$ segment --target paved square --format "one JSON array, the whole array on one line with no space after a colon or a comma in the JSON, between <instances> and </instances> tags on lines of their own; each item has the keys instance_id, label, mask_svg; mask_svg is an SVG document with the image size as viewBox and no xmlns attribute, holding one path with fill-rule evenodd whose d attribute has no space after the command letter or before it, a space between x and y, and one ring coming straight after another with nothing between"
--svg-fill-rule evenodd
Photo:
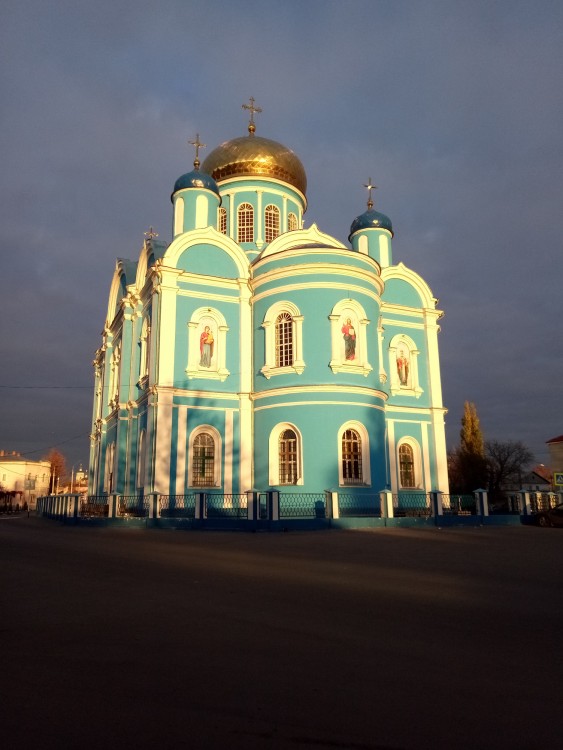
<instances>
[{"instance_id":1,"label":"paved square","mask_svg":"<svg viewBox=\"0 0 563 750\"><path fill-rule=\"evenodd\" d=\"M38 518L0 519L3 746L9 748L328 748L384 750L509 748L513 750L548 750L563 747L563 585L563 531L528 527L313 532L265 534L67 528Z\"/></svg>"}]
</instances>

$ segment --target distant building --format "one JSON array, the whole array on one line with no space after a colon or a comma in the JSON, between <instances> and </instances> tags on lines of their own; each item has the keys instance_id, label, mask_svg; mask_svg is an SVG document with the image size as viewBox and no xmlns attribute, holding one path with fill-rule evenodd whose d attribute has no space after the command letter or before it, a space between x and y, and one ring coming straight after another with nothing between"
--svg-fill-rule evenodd
<instances>
[{"instance_id":1,"label":"distant building","mask_svg":"<svg viewBox=\"0 0 563 750\"><path fill-rule=\"evenodd\" d=\"M307 177L297 154L282 144L256 135L252 116L248 135L224 142L212 151L200 167L197 138L194 169L178 178L172 192L172 242L158 241L151 229L136 261L118 259L112 281L102 343L95 356L95 389L88 492L183 494L190 491L244 492L252 488L311 493L333 488L356 495L376 494L387 487L395 493L437 490L449 493L438 341L440 310L429 286L419 274L392 258L392 220L373 208L372 185L368 185L367 209L352 220L347 244L322 232L315 224L304 229ZM339 192L338 175L327 174Z\"/></svg>"},{"instance_id":2,"label":"distant building","mask_svg":"<svg viewBox=\"0 0 563 750\"><path fill-rule=\"evenodd\" d=\"M550 456L550 462L552 470L559 473L563 472L563 435L547 440L547 444Z\"/></svg>"},{"instance_id":3,"label":"distant building","mask_svg":"<svg viewBox=\"0 0 563 750\"><path fill-rule=\"evenodd\" d=\"M4 499L10 499L14 508L18 503L21 508L27 502L29 509L34 509L37 497L48 494L49 490L50 472L51 467L49 461L36 461L28 459L15 452L0 450L0 495L4 495Z\"/></svg>"},{"instance_id":4,"label":"distant building","mask_svg":"<svg viewBox=\"0 0 563 750\"><path fill-rule=\"evenodd\" d=\"M543 465L538 465L522 477L522 484L521 489L529 491L544 492L549 492L552 488L552 471Z\"/></svg>"}]
</instances>

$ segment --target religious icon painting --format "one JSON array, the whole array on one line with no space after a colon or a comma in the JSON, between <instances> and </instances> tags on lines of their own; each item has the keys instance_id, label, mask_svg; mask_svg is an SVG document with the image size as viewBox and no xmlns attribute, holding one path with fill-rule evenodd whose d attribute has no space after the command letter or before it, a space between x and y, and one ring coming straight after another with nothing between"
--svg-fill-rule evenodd
<instances>
[{"instance_id":1,"label":"religious icon painting","mask_svg":"<svg viewBox=\"0 0 563 750\"><path fill-rule=\"evenodd\" d=\"M343 354L342 361L348 363L354 364L356 361L357 335L357 324L353 315L347 311L342 315L341 326L341 331L343 346Z\"/></svg>"},{"instance_id":2,"label":"religious icon painting","mask_svg":"<svg viewBox=\"0 0 563 750\"><path fill-rule=\"evenodd\" d=\"M398 378L401 386L408 386L409 382L410 363L409 352L407 348L403 345L397 348L396 355L396 362Z\"/></svg>"},{"instance_id":3,"label":"religious icon painting","mask_svg":"<svg viewBox=\"0 0 563 750\"><path fill-rule=\"evenodd\" d=\"M199 339L200 357L199 366L202 368L212 368L212 362L215 352L215 347L216 337L214 321L209 318L203 318L200 323L200 332Z\"/></svg>"}]
</instances>

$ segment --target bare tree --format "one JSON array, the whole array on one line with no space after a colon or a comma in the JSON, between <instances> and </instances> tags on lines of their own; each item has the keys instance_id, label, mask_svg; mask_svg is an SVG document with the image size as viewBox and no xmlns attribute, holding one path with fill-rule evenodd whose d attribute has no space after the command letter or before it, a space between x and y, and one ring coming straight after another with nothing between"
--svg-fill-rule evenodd
<instances>
[{"instance_id":1,"label":"bare tree","mask_svg":"<svg viewBox=\"0 0 563 750\"><path fill-rule=\"evenodd\" d=\"M43 460L49 461L51 466L49 492L54 493L57 488L57 482L58 480L62 481L66 473L66 460L63 454L53 448Z\"/></svg>"},{"instance_id":2,"label":"bare tree","mask_svg":"<svg viewBox=\"0 0 563 750\"><path fill-rule=\"evenodd\" d=\"M534 459L532 452L520 441L499 441L494 440L485 442L485 447L489 479L489 492L492 498L497 498L502 494L503 488L510 484L516 485L520 488L522 475Z\"/></svg>"}]
</instances>

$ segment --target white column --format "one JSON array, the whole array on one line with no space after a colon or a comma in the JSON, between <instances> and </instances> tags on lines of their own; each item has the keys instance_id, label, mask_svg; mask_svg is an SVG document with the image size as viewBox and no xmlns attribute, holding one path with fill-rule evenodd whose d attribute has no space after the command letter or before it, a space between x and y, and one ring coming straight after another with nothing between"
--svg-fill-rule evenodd
<instances>
[{"instance_id":1,"label":"white column","mask_svg":"<svg viewBox=\"0 0 563 750\"><path fill-rule=\"evenodd\" d=\"M233 415L234 417L232 408L225 411L225 427L224 450L224 465L223 478L224 494L232 494L233 490Z\"/></svg>"}]
</instances>

